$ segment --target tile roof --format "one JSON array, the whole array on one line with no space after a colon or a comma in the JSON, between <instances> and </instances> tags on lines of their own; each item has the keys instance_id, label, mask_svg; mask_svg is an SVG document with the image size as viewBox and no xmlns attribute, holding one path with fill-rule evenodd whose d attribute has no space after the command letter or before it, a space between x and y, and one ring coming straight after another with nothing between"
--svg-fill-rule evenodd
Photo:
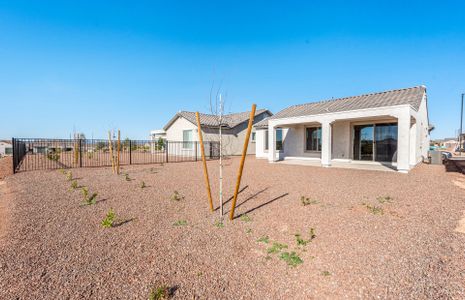
<instances>
[{"instance_id":1,"label":"tile roof","mask_svg":"<svg viewBox=\"0 0 465 300\"><path fill-rule=\"evenodd\" d=\"M417 86L415 87L407 88L355 96L309 103L289 107L281 111L269 118L270 119L276 119L329 113L356 110L408 104L412 106L414 110L418 111L421 101L426 90L426 86Z\"/></svg>"},{"instance_id":2,"label":"tile roof","mask_svg":"<svg viewBox=\"0 0 465 300\"><path fill-rule=\"evenodd\" d=\"M242 123L249 120L250 114L250 110L249 112L245 112L229 114L223 116L223 125L230 128L233 128ZM178 117L182 117L192 123L196 125L197 123L195 113L196 112L180 111L165 125L164 130L167 130L171 125ZM212 127L219 127L217 115L210 114L199 113L201 126ZM255 113L255 117L263 113L268 112L271 116L271 112L266 109L258 109Z\"/></svg>"}]
</instances>

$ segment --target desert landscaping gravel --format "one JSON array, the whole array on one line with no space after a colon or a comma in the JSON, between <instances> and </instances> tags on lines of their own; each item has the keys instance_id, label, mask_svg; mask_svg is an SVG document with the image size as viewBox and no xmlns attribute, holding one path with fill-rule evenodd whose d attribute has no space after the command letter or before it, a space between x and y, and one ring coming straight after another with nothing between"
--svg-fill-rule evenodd
<instances>
[{"instance_id":1,"label":"desert landscaping gravel","mask_svg":"<svg viewBox=\"0 0 465 300\"><path fill-rule=\"evenodd\" d=\"M122 175L113 175L110 168L71 169L72 175L79 185L88 187L90 193L98 193L96 205L83 205L82 191L71 189L71 182L58 170L25 172L7 176L0 187L1 200L8 216L4 235L0 239L0 299L148 299L151 290L165 285L174 299L323 299L346 298L465 299L465 234L454 231L465 210L465 190L452 182L462 179L464 175L446 171L443 166L420 165L408 174L392 172L371 171L275 164L249 157L246 162L236 213L238 217L232 222L225 218L222 227L218 222L218 211L210 212L206 196L201 162L192 162L123 167ZM225 214L229 211L239 160L235 158L225 161ZM211 160L208 164L216 208L218 204L218 161ZM111 207L118 216L114 228L103 228L100 223ZM293 251L301 260L295 259L296 266L288 265L285 260ZM171 199L175 191L180 194L179 201ZM301 244L297 245L296 234L300 234ZM142 180L147 187L141 189ZM307 205L302 205L302 195Z\"/></svg>"}]
</instances>

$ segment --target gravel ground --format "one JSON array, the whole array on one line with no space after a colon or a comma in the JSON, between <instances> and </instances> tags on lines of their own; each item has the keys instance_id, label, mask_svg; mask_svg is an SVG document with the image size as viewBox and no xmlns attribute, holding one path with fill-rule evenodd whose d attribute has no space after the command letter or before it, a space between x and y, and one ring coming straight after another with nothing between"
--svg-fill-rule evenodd
<instances>
[{"instance_id":1,"label":"gravel ground","mask_svg":"<svg viewBox=\"0 0 465 300\"><path fill-rule=\"evenodd\" d=\"M12 170L12 158L11 156L7 156L7 157L0 158L0 180L4 179L6 176L11 175L12 175L13 171Z\"/></svg>"},{"instance_id":2,"label":"gravel ground","mask_svg":"<svg viewBox=\"0 0 465 300\"><path fill-rule=\"evenodd\" d=\"M454 231L465 210L465 193L451 181L464 177L459 173L446 173L443 166L421 165L407 175L398 173L270 164L263 160L247 159L243 179L243 189L238 200L237 214L248 215L231 222L225 219L223 228L214 224L219 212L209 213L200 162L125 167L123 171L129 174L130 182L122 176L111 175L110 168L92 168L71 170L79 185L88 186L90 192L98 192L97 204L83 207L81 191L72 191L64 175L57 171L24 172L6 178L1 201L11 201L8 231L0 246L0 299L147 299L151 288L167 285L174 299L216 299L405 298L412 299L465 298L465 234ZM280 252L295 252L304 262L296 267L288 266L278 253L266 253L274 241L288 246ZM232 195L239 159L229 159L225 168L225 194L228 199ZM106 230L99 223L111 207L117 214L117 226ZM300 233L305 241L310 240L310 228L314 228L315 237L305 245L297 246L295 234ZM218 161L208 162L211 178L216 178ZM169 200L176 189L184 198L179 201ZM303 206L300 197L307 196L310 204ZM218 183L214 180L212 187L214 194L218 193ZM172 225L180 220L188 222L183 226ZM256 240L269 236L269 244ZM139 187L143 180L147 188Z\"/></svg>"}]
</instances>

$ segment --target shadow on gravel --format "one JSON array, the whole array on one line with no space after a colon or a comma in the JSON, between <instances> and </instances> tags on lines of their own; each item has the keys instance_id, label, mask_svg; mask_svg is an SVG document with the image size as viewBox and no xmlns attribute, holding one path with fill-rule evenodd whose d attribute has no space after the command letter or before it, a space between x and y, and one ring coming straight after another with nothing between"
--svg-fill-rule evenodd
<instances>
[{"instance_id":1,"label":"shadow on gravel","mask_svg":"<svg viewBox=\"0 0 465 300\"><path fill-rule=\"evenodd\" d=\"M240 218L243 215L248 214L260 208L278 200L282 198L283 198L289 194L290 193L285 193L268 201L259 205L258 206L240 214L235 217L234 219Z\"/></svg>"},{"instance_id":2,"label":"shadow on gravel","mask_svg":"<svg viewBox=\"0 0 465 300\"><path fill-rule=\"evenodd\" d=\"M131 221L135 220L135 218L129 218L131 219L126 219L115 222L112 227L118 227L130 222L133 222Z\"/></svg>"},{"instance_id":3,"label":"shadow on gravel","mask_svg":"<svg viewBox=\"0 0 465 300\"><path fill-rule=\"evenodd\" d=\"M255 198L262 193L269 189L269 187L267 187L250 196L242 202L237 205L236 206L237 209L239 207L250 200Z\"/></svg>"},{"instance_id":4,"label":"shadow on gravel","mask_svg":"<svg viewBox=\"0 0 465 300\"><path fill-rule=\"evenodd\" d=\"M223 205L224 205L229 202L235 197L233 196L232 196L229 198L224 202L223 201ZM241 189L239 190L238 194L242 193L242 192L250 186L247 185L245 186ZM215 208L214 211L217 211L219 208L219 206Z\"/></svg>"}]
</instances>

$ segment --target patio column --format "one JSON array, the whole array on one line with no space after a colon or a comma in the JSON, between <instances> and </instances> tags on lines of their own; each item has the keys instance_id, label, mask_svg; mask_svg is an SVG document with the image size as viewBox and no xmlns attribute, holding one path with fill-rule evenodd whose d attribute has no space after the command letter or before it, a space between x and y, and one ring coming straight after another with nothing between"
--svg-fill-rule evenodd
<instances>
[{"instance_id":1,"label":"patio column","mask_svg":"<svg viewBox=\"0 0 465 300\"><path fill-rule=\"evenodd\" d=\"M269 122L268 133L268 160L269 162L273 162L277 161L276 156L276 145L275 130L275 126L272 126Z\"/></svg>"},{"instance_id":2,"label":"patio column","mask_svg":"<svg viewBox=\"0 0 465 300\"><path fill-rule=\"evenodd\" d=\"M409 111L402 111L398 116L398 138L397 142L398 146L397 147L397 170L400 172L407 173L410 168L409 160L410 156L410 131L411 117Z\"/></svg>"},{"instance_id":3,"label":"patio column","mask_svg":"<svg viewBox=\"0 0 465 300\"><path fill-rule=\"evenodd\" d=\"M321 123L322 127L322 133L321 131L322 141L321 162L322 166L325 167L329 167L331 164L331 137L332 133L331 122L326 120Z\"/></svg>"}]
</instances>

